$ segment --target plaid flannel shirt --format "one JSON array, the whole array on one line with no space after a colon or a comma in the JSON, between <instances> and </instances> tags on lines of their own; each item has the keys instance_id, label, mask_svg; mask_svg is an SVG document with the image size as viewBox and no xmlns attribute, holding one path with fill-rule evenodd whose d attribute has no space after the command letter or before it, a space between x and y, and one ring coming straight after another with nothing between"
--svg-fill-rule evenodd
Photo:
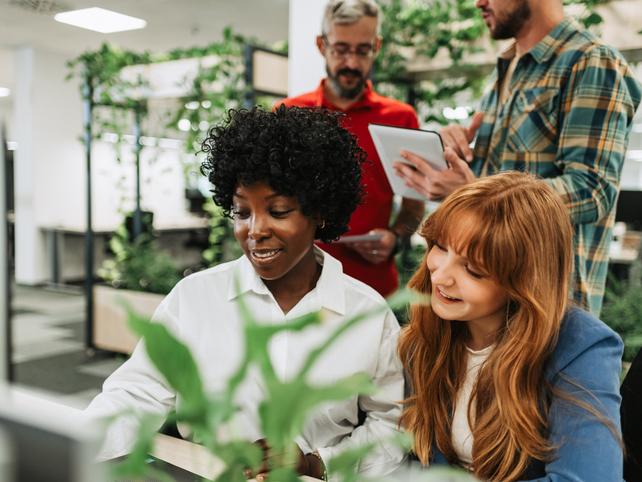
<instances>
[{"instance_id":1,"label":"plaid flannel shirt","mask_svg":"<svg viewBox=\"0 0 642 482\"><path fill-rule=\"evenodd\" d=\"M510 82L509 96L503 105L499 103L499 91L504 74L515 52L514 44L501 55L491 81L492 88L482 101L481 109L485 114L478 133L471 167L477 176L509 170L526 171L543 178L562 196L570 212L574 228L575 258L572 290L575 302L598 316L601 308L608 266L609 248L621 173L633 118L641 96L640 86L622 56L614 49L603 44L574 21L566 18L519 60Z\"/></svg>"}]
</instances>

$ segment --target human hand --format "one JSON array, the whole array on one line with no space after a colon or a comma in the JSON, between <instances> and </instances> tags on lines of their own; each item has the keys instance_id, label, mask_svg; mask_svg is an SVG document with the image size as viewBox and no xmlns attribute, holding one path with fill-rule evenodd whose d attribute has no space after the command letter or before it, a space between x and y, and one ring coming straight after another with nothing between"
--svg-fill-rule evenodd
<instances>
[{"instance_id":1,"label":"human hand","mask_svg":"<svg viewBox=\"0 0 642 482\"><path fill-rule=\"evenodd\" d=\"M473 153L469 145L473 140L483 120L484 112L477 112L472 117L470 125L466 127L456 124L452 124L445 127L440 130L440 134L445 147L449 147L453 149L458 156L470 163L473 159Z\"/></svg>"},{"instance_id":2,"label":"human hand","mask_svg":"<svg viewBox=\"0 0 642 482\"><path fill-rule=\"evenodd\" d=\"M405 184L418 192L430 200L437 200L442 199L459 187L472 182L475 177L467 162L460 158L451 147L445 147L444 156L450 167L441 171L435 169L423 158L413 153L406 151L401 151L401 156L413 165L398 161L393 162L393 166L397 174L404 179Z\"/></svg>"},{"instance_id":3,"label":"human hand","mask_svg":"<svg viewBox=\"0 0 642 482\"><path fill-rule=\"evenodd\" d=\"M283 460L285 453L275 453L269 446L266 439L262 438L253 442L260 447L263 453L263 460L260 468L255 473L250 469L244 470L244 476L248 479L256 478L257 482L261 482L267 479L270 469L273 465L273 459ZM323 474L323 466L320 467L321 462L319 458L311 454L304 454L297 445L296 470L299 475L307 475L318 478L319 474Z\"/></svg>"},{"instance_id":4,"label":"human hand","mask_svg":"<svg viewBox=\"0 0 642 482\"><path fill-rule=\"evenodd\" d=\"M397 235L390 230L377 228L368 232L368 234L378 234L382 237L376 240L351 243L348 245L367 261L373 264L378 264L386 260L390 257L395 246Z\"/></svg>"}]
</instances>

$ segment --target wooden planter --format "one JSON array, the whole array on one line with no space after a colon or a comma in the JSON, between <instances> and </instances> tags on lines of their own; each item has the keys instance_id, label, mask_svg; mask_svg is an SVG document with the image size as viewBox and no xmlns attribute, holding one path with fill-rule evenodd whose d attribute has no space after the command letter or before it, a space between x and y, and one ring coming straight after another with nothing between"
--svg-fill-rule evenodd
<instances>
[{"instance_id":1,"label":"wooden planter","mask_svg":"<svg viewBox=\"0 0 642 482\"><path fill-rule=\"evenodd\" d=\"M151 317L165 295L120 289L116 289L108 286L96 285L94 289L94 310L93 343L96 348L130 355L139 339L129 329L127 322L127 315L122 305L123 301L129 305L137 313L142 316Z\"/></svg>"}]
</instances>

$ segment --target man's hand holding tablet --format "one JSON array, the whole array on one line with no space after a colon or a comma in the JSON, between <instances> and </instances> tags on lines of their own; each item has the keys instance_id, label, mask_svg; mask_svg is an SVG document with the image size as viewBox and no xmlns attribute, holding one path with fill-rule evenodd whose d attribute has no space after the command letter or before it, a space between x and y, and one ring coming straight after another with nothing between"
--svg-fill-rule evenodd
<instances>
[{"instance_id":1,"label":"man's hand holding tablet","mask_svg":"<svg viewBox=\"0 0 642 482\"><path fill-rule=\"evenodd\" d=\"M394 162L393 167L397 175L402 178L406 186L420 193L428 200L438 200L442 199L459 187L474 181L475 177L468 164L456 154L452 147L445 147L444 152L444 157L450 167L441 171L435 169L422 157L406 150L402 150L400 154L403 159Z\"/></svg>"},{"instance_id":2,"label":"man's hand holding tablet","mask_svg":"<svg viewBox=\"0 0 642 482\"><path fill-rule=\"evenodd\" d=\"M473 181L475 177L468 164L472 159L472 152L469 145L473 140L483 119L483 113L479 112L473 116L470 126L466 127L455 125L448 126L442 129L441 137L445 145L443 156L449 167L442 170L434 169L429 161L410 149L402 149L400 154L402 158L393 162L393 167L397 175L403 179L405 185L420 193L429 200L437 200L442 199L459 187Z\"/></svg>"},{"instance_id":3,"label":"man's hand holding tablet","mask_svg":"<svg viewBox=\"0 0 642 482\"><path fill-rule=\"evenodd\" d=\"M424 163L430 163L434 170L446 170L448 166L444 158L444 152L441 137L437 132L425 130L389 126L377 124L369 124L368 128L374 144L391 187L394 193L405 198L425 200L426 196L422 191L405 182L405 179L398 175L394 166L397 161L406 162L406 170L416 169L415 175L420 178L422 174L411 159L403 159L400 154L404 150L414 153L417 158L413 158L417 163L420 158Z\"/></svg>"}]
</instances>

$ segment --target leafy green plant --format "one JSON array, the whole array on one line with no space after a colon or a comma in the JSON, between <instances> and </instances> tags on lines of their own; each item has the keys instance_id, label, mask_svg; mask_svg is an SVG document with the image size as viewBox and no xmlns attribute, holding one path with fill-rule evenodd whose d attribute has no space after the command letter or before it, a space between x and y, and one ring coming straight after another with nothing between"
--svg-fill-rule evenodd
<instances>
[{"instance_id":1,"label":"leafy green plant","mask_svg":"<svg viewBox=\"0 0 642 482\"><path fill-rule=\"evenodd\" d=\"M235 259L242 255L242 251L233 236L233 227L230 218L225 216L222 209L214 203L212 198L208 198L204 203L203 208L208 215L209 221L209 247L203 253L203 258L207 266L214 266L222 262Z\"/></svg>"},{"instance_id":2,"label":"leafy green plant","mask_svg":"<svg viewBox=\"0 0 642 482\"><path fill-rule=\"evenodd\" d=\"M98 271L98 275L114 287L119 288L163 294L167 294L180 279L180 275L171 257L159 249L149 234L143 233L132 241L124 224L116 230L110 241L109 245L114 255L113 259L106 260Z\"/></svg>"},{"instance_id":3,"label":"leafy green plant","mask_svg":"<svg viewBox=\"0 0 642 482\"><path fill-rule=\"evenodd\" d=\"M628 280L617 280L609 277L608 288L605 295L605 300L601 315L602 320L606 323L622 337L625 345L623 360L631 362L642 346L642 262L638 261L630 267Z\"/></svg>"},{"instance_id":4,"label":"leafy green plant","mask_svg":"<svg viewBox=\"0 0 642 482\"><path fill-rule=\"evenodd\" d=\"M265 383L266 398L259 406L259 417L262 430L273 452L278 455L273 458L269 480L286 482L298 480L295 470L297 452L293 440L301 433L307 414L321 404L345 399L358 394L372 393L375 388L366 374L356 374L323 386L308 383L308 375L321 355L345 332L386 307L358 315L346 321L315 349L310 352L296 375L284 381L277 376L269 355L268 346L272 337L284 331L302 331L321 322L320 312L311 313L285 323L276 325L258 323L241 298L239 304L244 326L245 345L243 349L244 359L229 380L224 391L212 394L206 393L197 365L187 347L170 333L164 325L151 322L129 311L130 327L143 339L150 360L184 402L171 416L172 420L189 426L197 442L203 445L224 462L225 470L216 477L215 481L244 481L243 470L249 467L256 469L261 465L262 452L256 445L240 440L223 441L218 438L218 428L231 419L237 408L234 402L236 392L252 369L258 369ZM119 477L141 476L147 470L144 459L153 446L149 423L141 423L138 441L131 455L122 464L115 466ZM334 473L345 476L346 481L355 480L354 469L359 460L372 448L367 446L346 452L328 463ZM391 307L406 304L412 298L409 292L401 292L389 300Z\"/></svg>"},{"instance_id":5,"label":"leafy green plant","mask_svg":"<svg viewBox=\"0 0 642 482\"><path fill-rule=\"evenodd\" d=\"M455 98L465 92L472 100L479 97L492 66L470 64L470 55L487 47L479 42L488 36L488 31L475 4L475 0L390 0L381 4L383 16L381 33L384 40L382 50L376 61L374 72L378 90L387 94L412 100L426 122L449 123L438 107L456 104ZM430 80L419 81L415 75L408 73L407 66L412 57L432 60L441 55L450 60L451 66L439 74L431 76ZM578 4L585 6L578 19L587 27L593 28L600 25L603 20L594 8L605 0L565 0L565 5Z\"/></svg>"}]
</instances>

